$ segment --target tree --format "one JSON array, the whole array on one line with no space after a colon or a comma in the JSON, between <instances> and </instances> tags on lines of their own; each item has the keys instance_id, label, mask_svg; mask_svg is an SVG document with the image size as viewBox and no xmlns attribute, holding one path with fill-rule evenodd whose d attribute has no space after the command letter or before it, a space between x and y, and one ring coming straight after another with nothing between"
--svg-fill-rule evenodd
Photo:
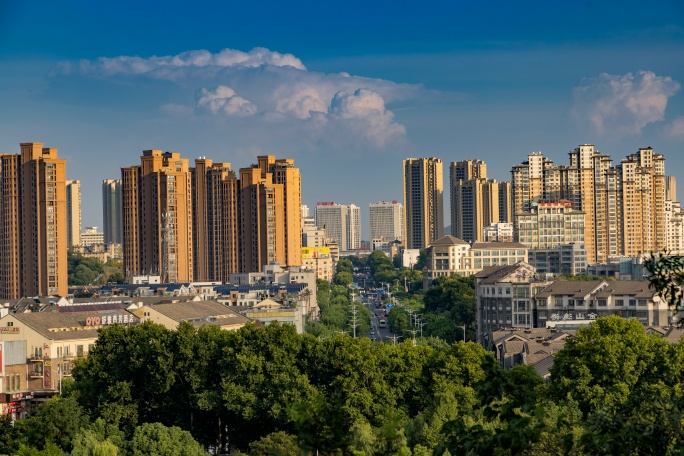
<instances>
[{"instance_id":1,"label":"tree","mask_svg":"<svg viewBox=\"0 0 684 456\"><path fill-rule=\"evenodd\" d=\"M653 391L661 391L663 384L673 387L678 383L683 368L670 362L678 357L672 352L677 349L659 335L645 334L643 325L636 319L624 319L617 316L599 318L588 327L580 328L574 338L568 339L563 350L556 354L551 372L551 394L558 401L571 400L576 402L583 413L587 414L594 410L605 410L613 414L626 407L638 409Z\"/></svg>"},{"instance_id":2,"label":"tree","mask_svg":"<svg viewBox=\"0 0 684 456\"><path fill-rule=\"evenodd\" d=\"M270 434L254 442L249 445L250 453L249 451L250 456L298 456L302 454L302 450L297 444L297 437L281 431Z\"/></svg>"},{"instance_id":3,"label":"tree","mask_svg":"<svg viewBox=\"0 0 684 456\"><path fill-rule=\"evenodd\" d=\"M167 427L160 423L146 423L136 428L131 443L131 454L134 456L208 456L208 454L197 441L195 441L190 433L177 427Z\"/></svg>"},{"instance_id":4,"label":"tree","mask_svg":"<svg viewBox=\"0 0 684 456\"><path fill-rule=\"evenodd\" d=\"M102 418L98 418L89 429L83 429L73 438L73 449L71 453L72 456L116 456L124 445L124 436L117 426L106 423Z\"/></svg>"},{"instance_id":5,"label":"tree","mask_svg":"<svg viewBox=\"0 0 684 456\"><path fill-rule=\"evenodd\" d=\"M47 448L47 444L52 444L69 453L72 449L72 440L81 428L88 427L89 423L89 418L84 408L80 406L74 397L62 397L56 396L40 406L36 413L31 417L18 421L16 425L24 441L40 450Z\"/></svg>"},{"instance_id":6,"label":"tree","mask_svg":"<svg viewBox=\"0 0 684 456\"><path fill-rule=\"evenodd\" d=\"M343 271L336 273L333 279L333 283L336 285L339 285L347 287L347 286L351 285L353 281L353 277L351 272Z\"/></svg>"}]
</instances>

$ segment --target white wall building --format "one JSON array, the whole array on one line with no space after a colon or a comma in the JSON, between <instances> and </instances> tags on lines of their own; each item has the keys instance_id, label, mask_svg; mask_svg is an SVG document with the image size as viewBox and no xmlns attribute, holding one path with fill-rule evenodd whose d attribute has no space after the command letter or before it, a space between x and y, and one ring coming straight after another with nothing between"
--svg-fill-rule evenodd
<instances>
[{"instance_id":1,"label":"white wall building","mask_svg":"<svg viewBox=\"0 0 684 456\"><path fill-rule=\"evenodd\" d=\"M369 208L370 236L370 240L392 241L397 240L404 241L404 230L405 226L403 205L395 200L391 202L383 201L376 203L370 203Z\"/></svg>"},{"instance_id":2,"label":"white wall building","mask_svg":"<svg viewBox=\"0 0 684 456\"><path fill-rule=\"evenodd\" d=\"M67 245L70 247L80 244L81 222L81 197L80 180L66 180L66 187L67 221Z\"/></svg>"},{"instance_id":3,"label":"white wall building","mask_svg":"<svg viewBox=\"0 0 684 456\"><path fill-rule=\"evenodd\" d=\"M316 207L315 214L316 226L325 229L327 236L337 242L341 251L356 250L361 247L361 231L360 208L353 204L347 205L337 204L333 202L319 202Z\"/></svg>"}]
</instances>

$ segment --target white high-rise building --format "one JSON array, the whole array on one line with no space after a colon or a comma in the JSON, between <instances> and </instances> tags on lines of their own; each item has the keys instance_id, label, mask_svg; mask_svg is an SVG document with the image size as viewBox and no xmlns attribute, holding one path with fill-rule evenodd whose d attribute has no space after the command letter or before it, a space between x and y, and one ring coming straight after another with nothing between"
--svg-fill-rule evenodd
<instances>
[{"instance_id":1,"label":"white high-rise building","mask_svg":"<svg viewBox=\"0 0 684 456\"><path fill-rule=\"evenodd\" d=\"M395 200L391 202L383 201L376 203L370 203L369 208L370 235L371 243L373 240L390 241L398 240L403 242L405 237L404 234L404 212L402 204Z\"/></svg>"},{"instance_id":2,"label":"white high-rise building","mask_svg":"<svg viewBox=\"0 0 684 456\"><path fill-rule=\"evenodd\" d=\"M103 230L105 243L115 243L119 244L123 243L122 192L122 181L119 179L115 180L109 179L105 179L102 185L103 211Z\"/></svg>"},{"instance_id":3,"label":"white high-rise building","mask_svg":"<svg viewBox=\"0 0 684 456\"><path fill-rule=\"evenodd\" d=\"M666 200L665 203L665 215L666 237L666 251L673 254L684 254L684 213L679 202Z\"/></svg>"},{"instance_id":4,"label":"white high-rise building","mask_svg":"<svg viewBox=\"0 0 684 456\"><path fill-rule=\"evenodd\" d=\"M70 247L80 244L81 222L81 197L80 180L67 180L66 185L67 224L67 246Z\"/></svg>"},{"instance_id":5,"label":"white high-rise building","mask_svg":"<svg viewBox=\"0 0 684 456\"><path fill-rule=\"evenodd\" d=\"M333 202L319 202L316 207L315 214L316 226L320 228L324 228L328 237L338 243L341 251L354 250L359 249L361 245L361 235L360 208L353 204L347 205L337 204Z\"/></svg>"}]
</instances>

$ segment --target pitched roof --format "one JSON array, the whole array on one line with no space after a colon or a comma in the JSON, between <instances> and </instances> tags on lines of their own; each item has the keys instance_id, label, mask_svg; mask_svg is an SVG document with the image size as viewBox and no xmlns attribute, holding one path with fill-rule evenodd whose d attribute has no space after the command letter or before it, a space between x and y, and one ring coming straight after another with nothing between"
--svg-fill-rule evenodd
<instances>
[{"instance_id":1,"label":"pitched roof","mask_svg":"<svg viewBox=\"0 0 684 456\"><path fill-rule=\"evenodd\" d=\"M555 355L551 354L552 355L544 355L540 359L533 362L527 362L532 365L537 373L539 375L543 378L547 378L550 374L550 370L553 365Z\"/></svg>"},{"instance_id":2,"label":"pitched roof","mask_svg":"<svg viewBox=\"0 0 684 456\"><path fill-rule=\"evenodd\" d=\"M500 282L505 278L519 272L524 275L525 278L533 279L534 275L534 268L525 262L519 262L512 265L505 265L501 266L496 269L491 271L488 276L478 282L480 284L494 284Z\"/></svg>"},{"instance_id":3,"label":"pitched roof","mask_svg":"<svg viewBox=\"0 0 684 456\"><path fill-rule=\"evenodd\" d=\"M438 246L459 245L469 245L469 243L460 239L450 235L447 235L443 237L430 243L430 246Z\"/></svg>"},{"instance_id":4,"label":"pitched roof","mask_svg":"<svg viewBox=\"0 0 684 456\"><path fill-rule=\"evenodd\" d=\"M584 298L586 296L592 293L603 284L606 283L602 280L580 281L556 280L537 294L537 298L546 298L550 296L570 296L576 299Z\"/></svg>"},{"instance_id":5,"label":"pitched roof","mask_svg":"<svg viewBox=\"0 0 684 456\"><path fill-rule=\"evenodd\" d=\"M156 311L177 322L186 321L199 326L210 323L222 325L233 324L245 324L251 320L230 309L226 306L216 301L195 301L193 302L184 302L162 303L149 306L151 309Z\"/></svg>"},{"instance_id":6,"label":"pitched roof","mask_svg":"<svg viewBox=\"0 0 684 456\"><path fill-rule=\"evenodd\" d=\"M137 324L138 318L127 311L122 309L117 310L73 312L65 313L53 311L22 313L15 313L11 315L46 338L56 340L63 340L97 338L99 325L87 325L88 317L95 316L102 318L104 316L120 316L125 317Z\"/></svg>"},{"instance_id":7,"label":"pitched roof","mask_svg":"<svg viewBox=\"0 0 684 456\"><path fill-rule=\"evenodd\" d=\"M604 298L609 296L624 295L634 296L635 298L648 299L652 299L657 293L653 290L649 289L649 282L645 280L638 281L628 280L616 280L608 283L608 286L596 294L597 298Z\"/></svg>"},{"instance_id":8,"label":"pitched roof","mask_svg":"<svg viewBox=\"0 0 684 456\"><path fill-rule=\"evenodd\" d=\"M491 249L528 249L528 247L523 244L516 242L474 242L472 245L472 249L488 250Z\"/></svg>"}]
</instances>

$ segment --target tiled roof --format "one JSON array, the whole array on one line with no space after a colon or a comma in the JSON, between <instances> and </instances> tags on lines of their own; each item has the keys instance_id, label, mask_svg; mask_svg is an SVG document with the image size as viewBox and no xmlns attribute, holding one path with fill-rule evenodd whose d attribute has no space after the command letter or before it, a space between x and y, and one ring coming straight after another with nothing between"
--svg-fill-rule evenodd
<instances>
[{"instance_id":1,"label":"tiled roof","mask_svg":"<svg viewBox=\"0 0 684 456\"><path fill-rule=\"evenodd\" d=\"M528 249L528 247L523 244L516 242L474 242L472 245L472 249L486 250L503 249Z\"/></svg>"},{"instance_id":2,"label":"tiled roof","mask_svg":"<svg viewBox=\"0 0 684 456\"><path fill-rule=\"evenodd\" d=\"M439 246L460 245L469 245L469 243L465 241L450 235L447 235L443 237L430 243L430 246Z\"/></svg>"},{"instance_id":3,"label":"tiled roof","mask_svg":"<svg viewBox=\"0 0 684 456\"><path fill-rule=\"evenodd\" d=\"M610 296L628 295L643 299L652 299L657 293L653 290L649 289L649 282L645 280L640 281L628 280L615 280L617 281L608 282L608 286L596 294L597 298L604 298Z\"/></svg>"},{"instance_id":4,"label":"tiled roof","mask_svg":"<svg viewBox=\"0 0 684 456\"><path fill-rule=\"evenodd\" d=\"M552 355L543 355L544 357L534 362L527 362L532 365L537 373L539 375L544 378L550 375L550 370L553 365L555 355L551 354Z\"/></svg>"},{"instance_id":5,"label":"tiled roof","mask_svg":"<svg viewBox=\"0 0 684 456\"><path fill-rule=\"evenodd\" d=\"M188 321L194 324L198 322L205 324L209 323L225 325L226 324L245 324L251 320L235 312L219 302L213 301L193 301L191 302L163 303L150 306L150 308L177 322ZM224 321L224 323L219 323L219 320ZM212 318L217 320L207 320Z\"/></svg>"},{"instance_id":6,"label":"tiled roof","mask_svg":"<svg viewBox=\"0 0 684 456\"><path fill-rule=\"evenodd\" d=\"M85 322L91 315L99 317L113 315L126 315L131 319L137 322L138 318L134 316L125 310L108 311L97 311L86 314L82 312L63 313L55 311L36 312L28 313L16 313L11 315L24 324L49 339L60 340L83 339L94 338L98 338L97 327L89 326Z\"/></svg>"},{"instance_id":7,"label":"tiled roof","mask_svg":"<svg viewBox=\"0 0 684 456\"><path fill-rule=\"evenodd\" d=\"M578 281L556 280L543 290L537 294L537 298L546 298L550 296L570 296L576 299L581 299L595 291L604 281L600 280L586 281Z\"/></svg>"}]
</instances>

